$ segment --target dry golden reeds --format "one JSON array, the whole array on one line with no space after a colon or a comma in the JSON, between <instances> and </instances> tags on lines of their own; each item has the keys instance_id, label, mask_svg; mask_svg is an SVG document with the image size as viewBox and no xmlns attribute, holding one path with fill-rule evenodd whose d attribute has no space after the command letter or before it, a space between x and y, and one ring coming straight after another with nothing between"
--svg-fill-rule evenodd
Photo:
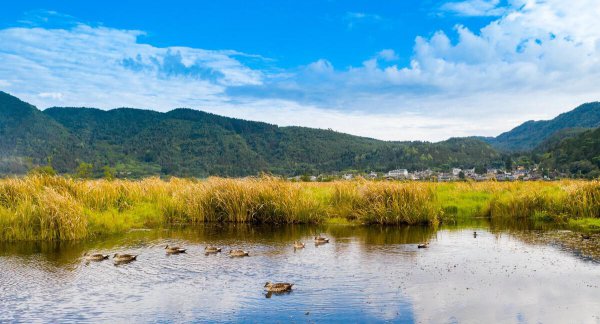
<instances>
[{"instance_id":1,"label":"dry golden reeds","mask_svg":"<svg viewBox=\"0 0 600 324\"><path fill-rule=\"evenodd\" d=\"M0 240L72 240L99 234L118 232L133 228L177 224L189 224L209 222L278 223L316 223L329 219L341 219L363 224L436 224L440 221L454 217L484 216L495 217L533 217L541 215L557 220L572 218L600 218L600 185L598 181L525 182L503 183L494 182L468 183L387 182L362 180L321 183L306 183L290 182L272 177L236 179L210 178L205 180L149 178L137 181L127 180L78 180L55 176L33 175L21 178L0 179Z\"/></svg>"}]
</instances>

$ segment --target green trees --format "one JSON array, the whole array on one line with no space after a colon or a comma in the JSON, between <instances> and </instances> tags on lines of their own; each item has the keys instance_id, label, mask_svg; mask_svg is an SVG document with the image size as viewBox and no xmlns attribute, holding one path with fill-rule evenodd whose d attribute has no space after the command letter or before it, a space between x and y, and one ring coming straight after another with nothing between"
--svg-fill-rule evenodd
<instances>
[{"instance_id":1,"label":"green trees","mask_svg":"<svg viewBox=\"0 0 600 324\"><path fill-rule=\"evenodd\" d=\"M560 130L537 151L502 155L479 138L455 138L435 143L415 141L411 142L382 141L325 130L300 127L285 127L224 117L189 109L177 109L166 113L124 108L107 111L87 108L51 108L43 111L0 91L0 175L36 172L71 174L79 178L103 177L110 179L117 177L136 178L155 175L193 177L254 175L264 172L286 176L327 174L337 171L354 170L383 172L404 167L410 171L429 169L446 172L453 168L476 168L476 173L483 174L488 167L512 169L515 165L530 167L539 164L546 170L555 170L583 177L592 177L600 168L600 132L560 128L572 125L591 126L600 114L600 104L583 105L571 114L564 114L551 123L544 123L544 132L534 131L527 133L527 128L518 128L529 136ZM44 167L49 156L54 158ZM529 125L536 129L538 124Z\"/></svg>"},{"instance_id":2,"label":"green trees","mask_svg":"<svg viewBox=\"0 0 600 324\"><path fill-rule=\"evenodd\" d=\"M575 177L590 178L598 178L600 175L600 128L583 132L573 137L566 138L550 147L547 152L542 153L538 152L534 154L544 168L563 172Z\"/></svg>"},{"instance_id":3,"label":"green trees","mask_svg":"<svg viewBox=\"0 0 600 324\"><path fill-rule=\"evenodd\" d=\"M81 162L76 169L75 175L77 178L84 179L89 179L93 177L93 165L89 163Z\"/></svg>"},{"instance_id":4,"label":"green trees","mask_svg":"<svg viewBox=\"0 0 600 324\"><path fill-rule=\"evenodd\" d=\"M585 128L589 129L599 127L600 125L600 102L593 102L584 104L572 110L562 114L551 120L537 121L529 121L522 124L517 127L494 138L484 138L484 140L493 145L493 147L502 151L513 152L527 152L532 150L553 136L558 135L558 137L572 136L573 131L578 132Z\"/></svg>"},{"instance_id":5,"label":"green trees","mask_svg":"<svg viewBox=\"0 0 600 324\"><path fill-rule=\"evenodd\" d=\"M476 174L482 175L487 173L487 168L485 166L479 165L480 166L476 166L474 171L475 171Z\"/></svg>"},{"instance_id":6,"label":"green trees","mask_svg":"<svg viewBox=\"0 0 600 324\"><path fill-rule=\"evenodd\" d=\"M406 168L411 170L465 167L498 162L500 155L487 144L474 138L457 138L437 143L419 142L387 142L325 130L300 127L285 127L224 117L189 109L178 109L165 113L144 110L123 108L108 111L86 108L51 108L41 111L7 94L0 96L0 135L0 152L9 154L11 163L0 163L0 174L17 173L30 168L15 166L15 162L30 157L33 165L41 165L47 156L54 156L52 166L60 173L69 173L79 178L102 177L113 178L117 175L130 178L158 175L167 176L238 176L255 175L261 172L290 176L305 174L312 175L348 170L365 170L381 172L399 168ZM105 165L115 166L111 170L100 167Z\"/></svg>"},{"instance_id":7,"label":"green trees","mask_svg":"<svg viewBox=\"0 0 600 324\"><path fill-rule=\"evenodd\" d=\"M103 175L104 179L111 180L115 179L116 175L116 171L115 169L108 166L104 166L102 170L103 170Z\"/></svg>"},{"instance_id":8,"label":"green trees","mask_svg":"<svg viewBox=\"0 0 600 324\"><path fill-rule=\"evenodd\" d=\"M28 173L28 174L33 175L44 175L53 176L57 174L56 170L50 165L45 165L47 166L41 166L33 167Z\"/></svg>"}]
</instances>

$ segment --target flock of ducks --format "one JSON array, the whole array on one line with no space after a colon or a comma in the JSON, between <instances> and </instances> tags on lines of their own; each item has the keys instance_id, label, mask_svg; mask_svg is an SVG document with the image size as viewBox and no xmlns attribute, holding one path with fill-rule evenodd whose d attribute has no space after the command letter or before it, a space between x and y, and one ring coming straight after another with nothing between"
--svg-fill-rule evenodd
<instances>
[{"instance_id":1,"label":"flock of ducks","mask_svg":"<svg viewBox=\"0 0 600 324\"><path fill-rule=\"evenodd\" d=\"M294 284L284 282L276 283L266 282L264 288L270 293L279 293L290 292ZM125 254L115 253L113 256L114 264L116 265L128 263L137 260L138 255L132 254ZM89 262L94 261L98 262L109 259L109 255L97 253L93 254L88 254L87 251L84 255L84 259ZM166 245L164 249L168 255L186 253L187 249L177 246ZM228 254L231 257L244 257L249 256L249 251L239 250L230 250ZM223 249L213 246L206 246L204 250L206 255L220 253ZM315 245L320 245L329 243L329 239L320 235L314 237L314 241ZM294 250L305 248L305 243L296 241L293 244ZM418 244L418 248L428 248L430 242L426 242Z\"/></svg>"},{"instance_id":2,"label":"flock of ducks","mask_svg":"<svg viewBox=\"0 0 600 324\"><path fill-rule=\"evenodd\" d=\"M285 282L275 283L267 282L263 287L270 293L279 293L290 292L294 284ZM132 254L125 254L115 253L113 256L114 264L117 265L128 263L137 260L138 255ZM87 252L83 254L85 261L90 262L92 261L97 262L109 259L110 255L101 254L99 253L89 254ZM177 246L166 245L164 249L168 255L186 253L187 249ZM249 256L249 251L239 250L230 250L228 254L231 257L244 257ZM223 249L213 246L206 246L204 250L206 255L220 253ZM329 243L329 239L320 235L313 238L316 246ZM296 240L293 244L294 250L305 248L305 244Z\"/></svg>"}]
</instances>

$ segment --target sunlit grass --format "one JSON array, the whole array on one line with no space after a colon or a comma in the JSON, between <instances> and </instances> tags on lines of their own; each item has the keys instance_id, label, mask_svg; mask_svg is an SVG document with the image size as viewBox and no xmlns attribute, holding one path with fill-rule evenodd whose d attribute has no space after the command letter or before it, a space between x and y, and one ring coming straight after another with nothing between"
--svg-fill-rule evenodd
<instances>
[{"instance_id":1,"label":"sunlit grass","mask_svg":"<svg viewBox=\"0 0 600 324\"><path fill-rule=\"evenodd\" d=\"M321 183L290 182L272 177L236 179L210 178L206 180L150 178L138 181L118 180L77 180L61 177L35 175L22 178L9 178L0 180L0 240L69 240L121 232L136 228L144 228L175 224L190 224L210 222L267 223L271 224L298 223L376 224L426 224L430 225L475 217L500 218L523 218L576 224L581 227L594 226L600 215L600 183L596 181L522 182L503 183L493 182L472 183L468 182L446 183L369 181L362 180Z\"/></svg>"}]
</instances>

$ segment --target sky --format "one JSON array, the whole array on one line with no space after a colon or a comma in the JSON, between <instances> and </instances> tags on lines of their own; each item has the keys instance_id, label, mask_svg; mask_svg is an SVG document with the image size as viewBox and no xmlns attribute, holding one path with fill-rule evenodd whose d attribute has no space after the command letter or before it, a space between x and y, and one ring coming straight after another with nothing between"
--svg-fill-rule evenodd
<instances>
[{"instance_id":1,"label":"sky","mask_svg":"<svg viewBox=\"0 0 600 324\"><path fill-rule=\"evenodd\" d=\"M386 140L416 140L437 141L460 136L495 136L527 120L550 119L583 103L600 100L600 6L597 0L456 0L374 0L170 1L166 3L143 1L9 1L0 12L0 89L44 109L53 106L94 107L104 109L130 107L167 111L180 107L198 109L222 115L277 124L315 127Z\"/></svg>"}]
</instances>

